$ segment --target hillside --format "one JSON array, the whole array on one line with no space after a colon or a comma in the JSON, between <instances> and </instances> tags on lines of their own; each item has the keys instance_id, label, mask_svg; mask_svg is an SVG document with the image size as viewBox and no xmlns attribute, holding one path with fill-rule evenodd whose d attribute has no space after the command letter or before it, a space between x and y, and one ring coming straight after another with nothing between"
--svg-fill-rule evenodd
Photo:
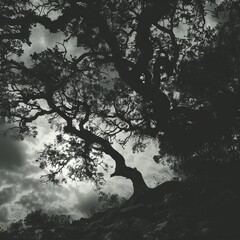
<instances>
[{"instance_id":1,"label":"hillside","mask_svg":"<svg viewBox=\"0 0 240 240\"><path fill-rule=\"evenodd\" d=\"M240 239L240 209L239 202L240 198L233 186L230 187L222 182L208 184L208 186L193 181L184 183L172 182L167 182L148 194L131 199L118 208L113 208L103 212L95 214L92 218L75 221L68 227L64 227L56 229L56 239L87 240L94 240L98 239L107 240L126 240L139 239L153 240L202 239L235 240Z\"/></svg>"}]
</instances>

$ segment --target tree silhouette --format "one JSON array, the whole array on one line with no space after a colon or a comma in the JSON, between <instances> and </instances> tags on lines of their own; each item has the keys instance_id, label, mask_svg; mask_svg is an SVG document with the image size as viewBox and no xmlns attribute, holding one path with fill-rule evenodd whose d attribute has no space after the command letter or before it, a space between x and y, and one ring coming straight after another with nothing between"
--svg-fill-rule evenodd
<instances>
[{"instance_id":1,"label":"tree silhouette","mask_svg":"<svg viewBox=\"0 0 240 240\"><path fill-rule=\"evenodd\" d=\"M32 122L45 115L57 131L55 143L47 146L38 160L41 168L51 165L52 169L47 176L48 180L58 184L67 179L59 177L64 167L69 169L69 178L83 180L92 180L97 184L101 184L104 176L98 172L98 167L108 168L103 159L105 154L110 156L116 163L115 171L111 176L124 176L132 181L135 194L145 191L147 187L140 172L135 168L126 166L124 157L112 145L115 140L123 146L132 139L134 151L144 151L148 138L158 140L160 148L159 155L154 157L155 161L161 161L163 156L174 156L170 161L175 164L175 159L190 159L212 150L212 145L229 137L237 141L239 137L237 125L239 114L239 46L237 26L239 30L239 5L237 1L224 1L218 4L212 0L173 0L169 1L141 0L125 1L117 0L105 1L42 0L38 1L2 1L0 18L1 62L1 114L7 121L15 123L19 128L18 137L23 138L26 134L37 135L37 130ZM16 58L23 54L23 44L31 44L32 29L40 24L52 33L62 33L65 37L64 42L42 52L32 54L30 67ZM70 56L65 44L71 39L75 39L82 53L78 56ZM215 27L209 27L206 19L213 14L219 22ZM231 142L229 149L235 145Z\"/></svg>"},{"instance_id":2,"label":"tree silhouette","mask_svg":"<svg viewBox=\"0 0 240 240\"><path fill-rule=\"evenodd\" d=\"M14 239L19 240L34 240L41 239L39 240L58 239L66 239L63 230L68 228L71 222L70 216L64 215L49 215L45 213L40 210L36 210L31 212L26 216L24 220L20 220L11 224L7 229L0 232L1 239L6 240Z\"/></svg>"}]
</instances>

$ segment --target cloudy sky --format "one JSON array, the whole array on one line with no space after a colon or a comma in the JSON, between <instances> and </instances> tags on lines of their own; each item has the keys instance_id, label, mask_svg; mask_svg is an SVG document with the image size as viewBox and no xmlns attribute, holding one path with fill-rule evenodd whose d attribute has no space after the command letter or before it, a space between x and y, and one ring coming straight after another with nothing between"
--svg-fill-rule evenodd
<instances>
[{"instance_id":1,"label":"cloudy sky","mask_svg":"<svg viewBox=\"0 0 240 240\"><path fill-rule=\"evenodd\" d=\"M69 214L76 218L88 215L88 207L97 203L97 193L93 191L93 186L89 183L69 182L61 187L55 187L50 184L42 184L39 177L44 173L35 162L39 151L43 149L44 143L53 141L54 137L54 132L49 128L46 119L41 118L36 123L39 129L39 133L36 139L32 138L27 138L21 142L14 142L8 139L0 138L0 226L4 227L11 222L25 217L26 214L33 210L42 209L49 213L60 214ZM131 154L129 145L124 151L120 146L115 146L125 157L129 166L136 167L142 172L148 185L153 187L157 183L171 178L171 175L166 167L158 165L152 160L152 156L157 153L157 149L153 143L151 143L144 154ZM32 46L24 45L25 54L20 58L28 65L30 64L29 54L43 50L47 47L51 48L58 42L62 41L62 34L51 34L41 26L37 26L33 31L32 38ZM118 177L110 178L109 175L113 172L114 168L110 168L106 179L106 183L103 189L106 192L115 193L128 198L132 192L131 181ZM69 54L76 55L81 54L81 49L76 48L76 42L72 41L67 44ZM114 163L110 158L105 159L112 166ZM5 127L0 125L0 129Z\"/></svg>"},{"instance_id":2,"label":"cloudy sky","mask_svg":"<svg viewBox=\"0 0 240 240\"><path fill-rule=\"evenodd\" d=\"M24 218L26 214L33 210L42 209L49 213L60 214L69 214L76 218L88 215L88 207L97 204L97 193L93 191L93 186L89 183L69 182L61 187L54 187L50 184L42 184L39 177L44 173L35 162L38 152L43 148L44 142L52 141L54 137L54 132L49 127L46 120L40 118L36 123L39 128L39 134L36 139L28 138L21 142L15 142L0 137L0 227L4 227L11 222ZM152 156L157 153L157 149L154 143L150 143L145 153L137 154L132 154L129 146L124 150L115 144L115 147L125 158L129 166L136 167L141 171L147 184L152 188L156 184L170 179L172 176L167 167L157 164L152 160ZM25 54L20 58L28 65L30 64L29 54L42 51L47 47L51 48L58 42L62 42L63 38L62 34L51 34L41 26L38 26L33 29L31 41L32 41L32 46L24 45ZM106 183L103 190L112 193L117 193L122 196L129 197L132 192L132 187L130 181L120 177L108 178L114 168L111 168L106 178ZM76 48L76 42L73 40L67 43L69 54L76 55L81 54L81 49ZM207 21L209 25L215 25L214 20L209 16ZM176 34L184 35L184 28L177 30ZM107 157L106 161L111 165L115 163Z\"/></svg>"},{"instance_id":3,"label":"cloudy sky","mask_svg":"<svg viewBox=\"0 0 240 240\"><path fill-rule=\"evenodd\" d=\"M69 182L61 187L55 187L50 184L43 184L40 180L40 176L44 173L34 161L37 157L37 154L43 147L44 142L49 142L53 140L54 134L42 118L37 123L39 127L39 134L37 138L28 138L21 142L15 142L0 137L0 226L4 227L8 223L22 218L30 211L38 209L42 209L49 213L60 214L69 214L76 218L88 215L88 210L90 206L97 204L97 194L93 189L93 185L89 183ZM129 145L125 150L116 145L116 147L125 157L129 166L136 166L143 174L148 185L153 187L157 183L171 178L171 175L166 167L155 164L151 157L157 152L155 145L151 143L144 154L131 154ZM103 189L106 192L115 193L128 198L132 192L132 187L130 181L120 177L108 178L112 171L113 173L114 168L110 168L106 179L106 183ZM105 159L111 166L114 163L109 157Z\"/></svg>"}]
</instances>

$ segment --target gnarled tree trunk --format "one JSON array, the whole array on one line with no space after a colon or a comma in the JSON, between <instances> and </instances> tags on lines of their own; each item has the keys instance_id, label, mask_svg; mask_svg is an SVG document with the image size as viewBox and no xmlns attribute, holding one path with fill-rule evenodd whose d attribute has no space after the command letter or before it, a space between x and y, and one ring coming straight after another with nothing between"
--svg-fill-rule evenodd
<instances>
[{"instance_id":1,"label":"gnarled tree trunk","mask_svg":"<svg viewBox=\"0 0 240 240\"><path fill-rule=\"evenodd\" d=\"M102 138L87 130L83 129L79 130L72 126L72 125L69 121L68 124L64 129L65 132L73 134L89 142L101 144L103 152L108 155L114 160L116 164L115 171L111 176L120 176L125 177L131 180L133 184L134 193L133 191L133 195L139 194L149 189L144 180L141 173L135 168L133 168L126 166L125 160L123 156L115 149L112 146L108 140Z\"/></svg>"},{"instance_id":2,"label":"gnarled tree trunk","mask_svg":"<svg viewBox=\"0 0 240 240\"><path fill-rule=\"evenodd\" d=\"M149 189L145 182L141 173L135 168L127 167L126 165L120 169L117 166L117 162L116 164L116 168L115 172L111 175L111 177L116 176L120 176L125 177L131 180L133 185L133 195L138 195L145 192L145 191Z\"/></svg>"}]
</instances>

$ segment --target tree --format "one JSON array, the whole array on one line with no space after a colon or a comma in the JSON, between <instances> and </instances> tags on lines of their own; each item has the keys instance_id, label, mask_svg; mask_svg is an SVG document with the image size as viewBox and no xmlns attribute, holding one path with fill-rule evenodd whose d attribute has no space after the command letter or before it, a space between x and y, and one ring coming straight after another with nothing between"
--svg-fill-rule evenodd
<instances>
[{"instance_id":1,"label":"tree","mask_svg":"<svg viewBox=\"0 0 240 240\"><path fill-rule=\"evenodd\" d=\"M239 115L239 90L238 86L239 72L239 45L233 25L239 24L238 12L240 7L237 1L224 1L218 4L212 0L173 0L169 1L141 0L126 1L116 0L106 1L64 0L20 1L2 1L0 22L1 32L0 36L1 44L1 115L18 126L18 137L23 138L26 134L37 135L37 130L33 123L38 117L47 116L50 124L54 125L57 132L55 143L47 146L38 160L41 167L51 166L52 170L47 176L48 180L58 184L67 179L58 177L63 169L68 167L70 179L91 180L98 184L103 182L103 174L98 172L98 167L108 168L103 159L104 154L110 155L116 164L115 171L111 176L124 176L132 181L135 194L145 191L147 187L140 172L136 169L126 166L124 157L111 145L115 140L123 146L133 139L133 151L144 151L147 138L156 139L159 143L160 149L159 156L155 156L155 161L160 161L164 155L172 156L170 162L175 163L175 159L189 159L206 150L215 142L225 138L229 132L231 136L240 137L234 129ZM31 54L31 67L16 59L23 53L23 44L31 44L31 31L39 23L52 33L62 33L65 37L64 42L42 52ZM83 50L81 56L70 56L65 45L71 39L77 39L77 46ZM208 27L206 20L212 13L219 21L216 27ZM226 27L231 28L232 42L227 41ZM186 32L185 36L177 32L180 27ZM223 11L229 18L221 21Z\"/></svg>"},{"instance_id":2,"label":"tree","mask_svg":"<svg viewBox=\"0 0 240 240\"><path fill-rule=\"evenodd\" d=\"M24 220L20 220L11 224L5 231L0 232L1 239L8 240L12 239L21 240L34 240L41 239L39 240L56 239L65 239L64 233L60 232L67 228L70 226L71 222L70 216L64 215L49 215L45 213L40 210L36 210L31 212L26 216ZM57 230L61 229L61 231Z\"/></svg>"}]
</instances>

